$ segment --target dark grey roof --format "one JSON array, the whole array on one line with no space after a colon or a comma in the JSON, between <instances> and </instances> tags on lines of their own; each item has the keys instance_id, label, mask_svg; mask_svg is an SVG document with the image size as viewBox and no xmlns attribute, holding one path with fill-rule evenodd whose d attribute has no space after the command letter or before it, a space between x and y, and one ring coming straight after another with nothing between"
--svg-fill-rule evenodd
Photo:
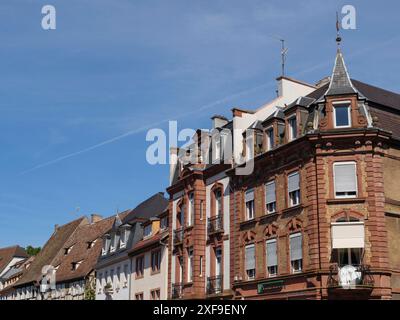
<instances>
[{"instance_id":1,"label":"dark grey roof","mask_svg":"<svg viewBox=\"0 0 400 320\"><path fill-rule=\"evenodd\" d=\"M278 107L277 106L277 110L270 115L262 122L263 124L270 120L275 118L284 120L285 116L282 108Z\"/></svg>"},{"instance_id":2,"label":"dark grey roof","mask_svg":"<svg viewBox=\"0 0 400 320\"><path fill-rule=\"evenodd\" d=\"M261 130L263 129L262 122L258 120L256 120L256 121L252 123L252 125L247 129Z\"/></svg>"},{"instance_id":3,"label":"dark grey roof","mask_svg":"<svg viewBox=\"0 0 400 320\"><path fill-rule=\"evenodd\" d=\"M149 219L149 218L157 216L165 211L168 207L169 200L165 198L163 193L159 192L141 203L135 208L123 219L122 223L127 223L137 218Z\"/></svg>"},{"instance_id":4,"label":"dark grey roof","mask_svg":"<svg viewBox=\"0 0 400 320\"><path fill-rule=\"evenodd\" d=\"M307 97L305 97L301 96L287 106L285 110L288 110L295 106L301 106L306 108L314 102L316 100L313 98L305 96Z\"/></svg>"},{"instance_id":5,"label":"dark grey roof","mask_svg":"<svg viewBox=\"0 0 400 320\"><path fill-rule=\"evenodd\" d=\"M343 55L339 49L336 56L335 63L332 75L328 89L325 94L325 96L333 95L337 95L357 93L357 92L353 85L351 81L344 62Z\"/></svg>"}]
</instances>

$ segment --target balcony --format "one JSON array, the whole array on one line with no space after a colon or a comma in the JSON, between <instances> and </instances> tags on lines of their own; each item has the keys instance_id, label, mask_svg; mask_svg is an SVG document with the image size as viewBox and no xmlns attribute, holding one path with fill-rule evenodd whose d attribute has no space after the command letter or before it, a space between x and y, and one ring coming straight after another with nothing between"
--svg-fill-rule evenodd
<instances>
[{"instance_id":1,"label":"balcony","mask_svg":"<svg viewBox=\"0 0 400 320\"><path fill-rule=\"evenodd\" d=\"M182 228L175 230L174 233L173 241L174 245L178 245L183 243L184 233L184 232L183 228Z\"/></svg>"},{"instance_id":2,"label":"balcony","mask_svg":"<svg viewBox=\"0 0 400 320\"><path fill-rule=\"evenodd\" d=\"M183 287L182 283L176 283L172 284L172 299L178 299L182 297L182 287Z\"/></svg>"},{"instance_id":3,"label":"balcony","mask_svg":"<svg viewBox=\"0 0 400 320\"><path fill-rule=\"evenodd\" d=\"M221 275L217 276L209 277L207 279L207 294L210 295L214 294L218 294L222 293L223 289L223 276Z\"/></svg>"},{"instance_id":4,"label":"balcony","mask_svg":"<svg viewBox=\"0 0 400 320\"><path fill-rule=\"evenodd\" d=\"M328 288L332 288L355 289L364 287L371 288L374 284L374 280L371 274L370 270L370 266L362 264L360 265L350 265L339 267L337 263L330 266L330 270L327 284Z\"/></svg>"},{"instance_id":5,"label":"balcony","mask_svg":"<svg viewBox=\"0 0 400 320\"><path fill-rule=\"evenodd\" d=\"M208 234L210 235L219 233L223 233L224 230L223 227L222 215L218 215L218 216L208 218Z\"/></svg>"}]
</instances>

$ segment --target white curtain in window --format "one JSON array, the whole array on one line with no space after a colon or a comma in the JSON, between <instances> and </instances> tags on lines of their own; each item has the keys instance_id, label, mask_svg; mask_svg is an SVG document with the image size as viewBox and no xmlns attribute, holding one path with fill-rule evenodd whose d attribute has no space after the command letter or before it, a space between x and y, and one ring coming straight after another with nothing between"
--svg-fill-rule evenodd
<instances>
[{"instance_id":1,"label":"white curtain in window","mask_svg":"<svg viewBox=\"0 0 400 320\"><path fill-rule=\"evenodd\" d=\"M300 189L299 180L299 173L297 172L288 176L288 189L289 193L294 191Z\"/></svg>"},{"instance_id":2,"label":"white curtain in window","mask_svg":"<svg viewBox=\"0 0 400 320\"><path fill-rule=\"evenodd\" d=\"M255 249L254 245L247 245L245 249L246 268L246 270L255 269Z\"/></svg>"},{"instance_id":3,"label":"white curtain in window","mask_svg":"<svg viewBox=\"0 0 400 320\"><path fill-rule=\"evenodd\" d=\"M266 204L271 203L276 201L275 183L275 181L271 182L266 184Z\"/></svg>"},{"instance_id":4,"label":"white curtain in window","mask_svg":"<svg viewBox=\"0 0 400 320\"><path fill-rule=\"evenodd\" d=\"M252 189L247 191L246 190L245 196L245 200L246 202L254 200L254 190Z\"/></svg>"},{"instance_id":5,"label":"white curtain in window","mask_svg":"<svg viewBox=\"0 0 400 320\"><path fill-rule=\"evenodd\" d=\"M277 243L275 239L271 240L268 240L266 243L267 257L267 267L275 266L278 264L277 257Z\"/></svg>"},{"instance_id":6,"label":"white curtain in window","mask_svg":"<svg viewBox=\"0 0 400 320\"><path fill-rule=\"evenodd\" d=\"M335 188L335 192L349 192L356 191L356 164L354 163L348 163L344 164L336 163L334 166Z\"/></svg>"},{"instance_id":7,"label":"white curtain in window","mask_svg":"<svg viewBox=\"0 0 400 320\"><path fill-rule=\"evenodd\" d=\"M298 260L302 259L302 237L301 233L298 233L290 235L290 255L291 261Z\"/></svg>"}]
</instances>

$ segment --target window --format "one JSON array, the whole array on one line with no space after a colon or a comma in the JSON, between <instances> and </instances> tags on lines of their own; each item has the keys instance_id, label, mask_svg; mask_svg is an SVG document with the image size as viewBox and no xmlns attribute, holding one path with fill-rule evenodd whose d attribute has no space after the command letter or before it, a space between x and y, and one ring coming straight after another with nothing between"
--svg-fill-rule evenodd
<instances>
[{"instance_id":1,"label":"window","mask_svg":"<svg viewBox=\"0 0 400 320\"><path fill-rule=\"evenodd\" d=\"M68 255L71 251L73 247L74 246L70 246L70 247L64 249L64 255Z\"/></svg>"},{"instance_id":2,"label":"window","mask_svg":"<svg viewBox=\"0 0 400 320\"><path fill-rule=\"evenodd\" d=\"M107 254L110 246L110 240L111 240L109 235L105 235L105 237L103 239L103 243L102 254L103 256Z\"/></svg>"},{"instance_id":3,"label":"window","mask_svg":"<svg viewBox=\"0 0 400 320\"><path fill-rule=\"evenodd\" d=\"M340 162L338 163L334 163L334 180L335 198L355 198L357 195L357 185L356 166L356 162Z\"/></svg>"},{"instance_id":4,"label":"window","mask_svg":"<svg viewBox=\"0 0 400 320\"><path fill-rule=\"evenodd\" d=\"M143 292L139 292L141 293L136 293L135 296L135 300L143 300Z\"/></svg>"},{"instance_id":5,"label":"window","mask_svg":"<svg viewBox=\"0 0 400 320\"><path fill-rule=\"evenodd\" d=\"M267 144L267 150L272 150L274 146L274 131L272 127L266 130Z\"/></svg>"},{"instance_id":6,"label":"window","mask_svg":"<svg viewBox=\"0 0 400 320\"><path fill-rule=\"evenodd\" d=\"M150 294L151 300L160 300L160 289L154 289L156 290L151 290Z\"/></svg>"},{"instance_id":7,"label":"window","mask_svg":"<svg viewBox=\"0 0 400 320\"><path fill-rule=\"evenodd\" d=\"M126 264L125 263L123 271L124 275L124 286L127 284L128 280L128 265Z\"/></svg>"},{"instance_id":8,"label":"window","mask_svg":"<svg viewBox=\"0 0 400 320\"><path fill-rule=\"evenodd\" d=\"M116 273L117 281L117 285L119 285L121 278L120 279L121 273L121 267L119 266L118 265Z\"/></svg>"},{"instance_id":9,"label":"window","mask_svg":"<svg viewBox=\"0 0 400 320\"><path fill-rule=\"evenodd\" d=\"M145 226L144 225L143 237L146 238L151 236L152 234L152 225L151 223L149 224Z\"/></svg>"},{"instance_id":10,"label":"window","mask_svg":"<svg viewBox=\"0 0 400 320\"><path fill-rule=\"evenodd\" d=\"M151 254L151 261L152 273L155 273L160 271L161 261L161 249L154 251Z\"/></svg>"},{"instance_id":11,"label":"window","mask_svg":"<svg viewBox=\"0 0 400 320\"><path fill-rule=\"evenodd\" d=\"M302 234L300 233L290 234L290 256L292 273L297 273L302 271Z\"/></svg>"},{"instance_id":12,"label":"window","mask_svg":"<svg viewBox=\"0 0 400 320\"><path fill-rule=\"evenodd\" d=\"M297 138L297 123L296 116L294 116L288 119L289 129L289 141L291 141Z\"/></svg>"},{"instance_id":13,"label":"window","mask_svg":"<svg viewBox=\"0 0 400 320\"><path fill-rule=\"evenodd\" d=\"M111 269L110 274L110 281L113 285L114 283L114 269Z\"/></svg>"},{"instance_id":14,"label":"window","mask_svg":"<svg viewBox=\"0 0 400 320\"><path fill-rule=\"evenodd\" d=\"M337 128L341 128L350 127L351 125L351 121L350 104L348 103L335 103L333 107L334 111L334 127Z\"/></svg>"},{"instance_id":15,"label":"window","mask_svg":"<svg viewBox=\"0 0 400 320\"><path fill-rule=\"evenodd\" d=\"M220 276L222 273L222 249L221 247L217 247L215 250L215 256L216 260L215 267L215 276Z\"/></svg>"},{"instance_id":16,"label":"window","mask_svg":"<svg viewBox=\"0 0 400 320\"><path fill-rule=\"evenodd\" d=\"M73 271L77 270L80 265L81 265L82 261L83 260L76 262L72 262L71 265L71 270Z\"/></svg>"},{"instance_id":17,"label":"window","mask_svg":"<svg viewBox=\"0 0 400 320\"><path fill-rule=\"evenodd\" d=\"M337 260L339 267L342 267L348 265L358 266L361 262L361 258L362 248L340 248L342 249L337 249Z\"/></svg>"},{"instance_id":18,"label":"window","mask_svg":"<svg viewBox=\"0 0 400 320\"><path fill-rule=\"evenodd\" d=\"M266 212L269 213L274 213L276 210L276 188L275 181L270 181L265 185L266 201Z\"/></svg>"},{"instance_id":19,"label":"window","mask_svg":"<svg viewBox=\"0 0 400 320\"><path fill-rule=\"evenodd\" d=\"M247 191L246 190L245 197L246 215L246 219L249 220L255 219L254 218L254 190L252 189Z\"/></svg>"},{"instance_id":20,"label":"window","mask_svg":"<svg viewBox=\"0 0 400 320\"><path fill-rule=\"evenodd\" d=\"M140 256L136 258L136 277L142 277L144 272L144 256Z\"/></svg>"},{"instance_id":21,"label":"window","mask_svg":"<svg viewBox=\"0 0 400 320\"><path fill-rule=\"evenodd\" d=\"M187 222L187 226L192 226L194 222L194 215L195 211L194 206L194 194L193 192L189 194L189 202Z\"/></svg>"},{"instance_id":22,"label":"window","mask_svg":"<svg viewBox=\"0 0 400 320\"><path fill-rule=\"evenodd\" d=\"M168 216L165 216L161 218L160 225L161 230L166 230L168 227Z\"/></svg>"},{"instance_id":23,"label":"window","mask_svg":"<svg viewBox=\"0 0 400 320\"><path fill-rule=\"evenodd\" d=\"M178 258L179 266L179 281L182 282L183 282L183 277L184 265L184 261L183 256L179 256Z\"/></svg>"},{"instance_id":24,"label":"window","mask_svg":"<svg viewBox=\"0 0 400 320\"><path fill-rule=\"evenodd\" d=\"M254 156L254 140L253 133L251 132L249 132L248 135L245 140L246 148L246 159L247 161L253 158Z\"/></svg>"},{"instance_id":25,"label":"window","mask_svg":"<svg viewBox=\"0 0 400 320\"><path fill-rule=\"evenodd\" d=\"M299 174L300 173L296 172L291 174L288 177L288 187L289 201L289 205L292 207L300 204L300 187Z\"/></svg>"},{"instance_id":26,"label":"window","mask_svg":"<svg viewBox=\"0 0 400 320\"><path fill-rule=\"evenodd\" d=\"M193 266L194 268L193 261L194 263L193 256L193 248L191 247L189 248L188 249L188 282L192 282L193 280Z\"/></svg>"},{"instance_id":27,"label":"window","mask_svg":"<svg viewBox=\"0 0 400 320\"><path fill-rule=\"evenodd\" d=\"M117 234L113 234L112 237L111 241L110 252L115 252L117 245L118 241L118 237Z\"/></svg>"},{"instance_id":28,"label":"window","mask_svg":"<svg viewBox=\"0 0 400 320\"><path fill-rule=\"evenodd\" d=\"M88 241L87 244L87 249L89 249L93 248L94 244L96 243L97 239L96 239L92 241Z\"/></svg>"},{"instance_id":29,"label":"window","mask_svg":"<svg viewBox=\"0 0 400 320\"><path fill-rule=\"evenodd\" d=\"M180 205L180 210L178 214L178 216L179 226L182 227L184 226L185 214L185 205L183 204Z\"/></svg>"},{"instance_id":30,"label":"window","mask_svg":"<svg viewBox=\"0 0 400 320\"><path fill-rule=\"evenodd\" d=\"M245 247L245 263L246 275L248 280L251 280L255 278L255 248L254 244L250 244Z\"/></svg>"},{"instance_id":31,"label":"window","mask_svg":"<svg viewBox=\"0 0 400 320\"><path fill-rule=\"evenodd\" d=\"M215 215L218 216L222 216L222 204L221 189L216 189L214 193L215 197Z\"/></svg>"},{"instance_id":32,"label":"window","mask_svg":"<svg viewBox=\"0 0 400 320\"><path fill-rule=\"evenodd\" d=\"M267 273L269 277L277 276L278 270L277 247L277 243L276 239L266 240L266 251L267 269Z\"/></svg>"}]
</instances>

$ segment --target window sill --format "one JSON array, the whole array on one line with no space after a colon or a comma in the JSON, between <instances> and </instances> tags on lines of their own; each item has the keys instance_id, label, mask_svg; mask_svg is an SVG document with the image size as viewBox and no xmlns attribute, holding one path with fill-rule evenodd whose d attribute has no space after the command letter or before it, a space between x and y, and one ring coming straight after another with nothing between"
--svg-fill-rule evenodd
<instances>
[{"instance_id":1,"label":"window sill","mask_svg":"<svg viewBox=\"0 0 400 320\"><path fill-rule=\"evenodd\" d=\"M342 204L359 203L363 203L367 200L364 198L359 198L355 197L357 198L331 198L326 200L326 203L329 204Z\"/></svg>"},{"instance_id":2,"label":"window sill","mask_svg":"<svg viewBox=\"0 0 400 320\"><path fill-rule=\"evenodd\" d=\"M301 204L299 204L297 205L283 209L282 212L282 214L286 214L291 212L294 211L303 209L305 207Z\"/></svg>"},{"instance_id":3,"label":"window sill","mask_svg":"<svg viewBox=\"0 0 400 320\"><path fill-rule=\"evenodd\" d=\"M159 270L155 271L151 271L151 276L155 275L160 274L161 271Z\"/></svg>"},{"instance_id":4,"label":"window sill","mask_svg":"<svg viewBox=\"0 0 400 320\"><path fill-rule=\"evenodd\" d=\"M257 221L254 217L253 219L249 220L242 221L240 224L240 226L243 226L255 224Z\"/></svg>"}]
</instances>

